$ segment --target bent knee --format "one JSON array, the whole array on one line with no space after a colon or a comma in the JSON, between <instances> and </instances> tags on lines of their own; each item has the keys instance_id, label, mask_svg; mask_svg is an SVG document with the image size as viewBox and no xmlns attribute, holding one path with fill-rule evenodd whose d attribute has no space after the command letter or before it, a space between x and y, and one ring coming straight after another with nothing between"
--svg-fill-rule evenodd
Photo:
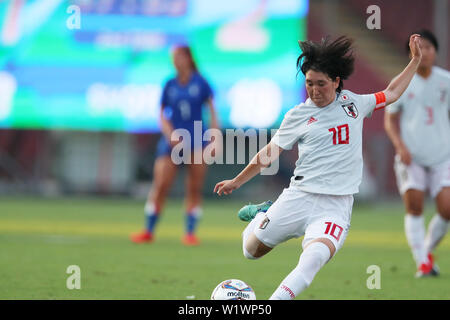
<instances>
[{"instance_id":1,"label":"bent knee","mask_svg":"<svg viewBox=\"0 0 450 320\"><path fill-rule=\"evenodd\" d=\"M260 258L273 249L272 248L267 246L260 241L254 234L251 234L249 238L245 244L244 243L243 248L244 256L249 259L256 259Z\"/></svg>"}]
</instances>

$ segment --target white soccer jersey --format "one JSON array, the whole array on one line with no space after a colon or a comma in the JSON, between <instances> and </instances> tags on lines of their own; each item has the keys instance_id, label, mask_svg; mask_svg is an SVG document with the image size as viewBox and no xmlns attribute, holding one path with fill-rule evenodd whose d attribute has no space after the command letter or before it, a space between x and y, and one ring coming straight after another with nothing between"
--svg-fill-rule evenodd
<instances>
[{"instance_id":1,"label":"white soccer jersey","mask_svg":"<svg viewBox=\"0 0 450 320\"><path fill-rule=\"evenodd\" d=\"M385 107L385 94L381 92L375 94L359 95L344 89L330 105L323 107L318 107L309 99L304 103L299 104L287 112L279 129L271 140L283 149L290 150L294 144L298 142L298 151L299 155L291 182L305 192L335 195L345 195L357 193L362 179L363 160L362 155L362 131L364 118L372 113L376 107Z\"/></svg>"},{"instance_id":2,"label":"white soccer jersey","mask_svg":"<svg viewBox=\"0 0 450 320\"><path fill-rule=\"evenodd\" d=\"M400 133L415 162L423 166L432 166L440 163L450 158L450 121L449 117L450 107L450 72L438 67L433 67L430 76L426 79L416 74L407 89L397 102L387 107L386 111L392 113L401 112L400 117Z\"/></svg>"}]
</instances>

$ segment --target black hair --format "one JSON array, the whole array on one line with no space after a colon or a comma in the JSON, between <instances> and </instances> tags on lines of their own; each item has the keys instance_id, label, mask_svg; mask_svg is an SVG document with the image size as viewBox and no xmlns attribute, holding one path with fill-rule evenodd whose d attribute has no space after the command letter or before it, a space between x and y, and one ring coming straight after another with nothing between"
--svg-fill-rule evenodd
<instances>
[{"instance_id":1,"label":"black hair","mask_svg":"<svg viewBox=\"0 0 450 320\"><path fill-rule=\"evenodd\" d=\"M439 47L437 39L434 34L430 31L426 29L421 29L412 33L411 35L414 34L418 34L423 38L429 41L434 47L437 52ZM406 51L408 55L410 53L409 42L409 36L408 39L406 43Z\"/></svg>"},{"instance_id":2,"label":"black hair","mask_svg":"<svg viewBox=\"0 0 450 320\"><path fill-rule=\"evenodd\" d=\"M354 69L353 44L353 40L345 36L342 36L331 42L329 37L323 38L320 42L304 41L299 41L299 45L303 53L297 58L297 68L299 73L301 71L305 76L308 70L312 70L324 73L334 80L338 77L340 78L340 82L336 92L340 92L343 88L343 80L347 79L352 74Z\"/></svg>"}]
</instances>

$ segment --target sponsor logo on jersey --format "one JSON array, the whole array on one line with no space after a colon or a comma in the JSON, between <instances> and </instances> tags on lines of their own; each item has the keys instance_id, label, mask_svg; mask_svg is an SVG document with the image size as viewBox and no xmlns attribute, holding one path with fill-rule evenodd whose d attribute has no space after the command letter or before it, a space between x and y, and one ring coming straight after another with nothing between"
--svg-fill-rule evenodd
<instances>
[{"instance_id":1,"label":"sponsor logo on jersey","mask_svg":"<svg viewBox=\"0 0 450 320\"><path fill-rule=\"evenodd\" d=\"M317 119L315 119L315 118L311 116L307 123L307 125L308 125L317 121Z\"/></svg>"},{"instance_id":2,"label":"sponsor logo on jersey","mask_svg":"<svg viewBox=\"0 0 450 320\"><path fill-rule=\"evenodd\" d=\"M354 118L355 120L358 116L358 110L353 102L345 105L342 105L342 107L348 116Z\"/></svg>"},{"instance_id":3,"label":"sponsor logo on jersey","mask_svg":"<svg viewBox=\"0 0 450 320\"><path fill-rule=\"evenodd\" d=\"M188 91L190 96L195 97L199 95L200 89L198 85L194 84L193 84L189 86Z\"/></svg>"},{"instance_id":4,"label":"sponsor logo on jersey","mask_svg":"<svg viewBox=\"0 0 450 320\"><path fill-rule=\"evenodd\" d=\"M270 221L270 220L266 215L264 219L261 223L259 227L261 229L265 229Z\"/></svg>"}]
</instances>

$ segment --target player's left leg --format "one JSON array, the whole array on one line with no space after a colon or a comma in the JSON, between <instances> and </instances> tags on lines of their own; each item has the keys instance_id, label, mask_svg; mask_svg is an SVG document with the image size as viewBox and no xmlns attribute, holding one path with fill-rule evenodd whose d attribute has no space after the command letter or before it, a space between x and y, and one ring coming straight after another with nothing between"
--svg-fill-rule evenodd
<instances>
[{"instance_id":1,"label":"player's left leg","mask_svg":"<svg viewBox=\"0 0 450 320\"><path fill-rule=\"evenodd\" d=\"M185 230L186 232L183 238L183 243L187 245L195 245L199 244L199 241L195 234L198 223L202 213L201 207L202 199L202 191L207 170L207 165L204 163L197 164L193 163L188 166L188 170L186 178L186 196L185 201L186 215Z\"/></svg>"},{"instance_id":2,"label":"player's left leg","mask_svg":"<svg viewBox=\"0 0 450 320\"><path fill-rule=\"evenodd\" d=\"M330 214L325 217L317 218L312 217L312 222L307 226L303 243L303 250L297 265L285 279L281 283L273 294L270 299L275 300L288 300L293 299L307 288L311 283L318 272L336 253L343 245L347 236L350 224L351 211L353 200L353 196L328 196L322 195L320 200L324 200L322 204L320 203L314 206L316 212L327 212ZM334 211L330 210L330 206L335 206Z\"/></svg>"},{"instance_id":3,"label":"player's left leg","mask_svg":"<svg viewBox=\"0 0 450 320\"><path fill-rule=\"evenodd\" d=\"M326 238L318 238L308 243L300 256L299 262L295 269L285 278L270 298L270 300L292 300L309 286L317 273L331 258L335 254L336 249L332 241Z\"/></svg>"},{"instance_id":4,"label":"player's left leg","mask_svg":"<svg viewBox=\"0 0 450 320\"><path fill-rule=\"evenodd\" d=\"M430 263L433 267L433 275L437 275L439 272L437 267L434 263L434 258L432 253L446 234L449 226L450 216L450 161L446 161L431 168L430 179L430 194L435 200L437 212L430 221L425 239L425 247Z\"/></svg>"}]
</instances>

